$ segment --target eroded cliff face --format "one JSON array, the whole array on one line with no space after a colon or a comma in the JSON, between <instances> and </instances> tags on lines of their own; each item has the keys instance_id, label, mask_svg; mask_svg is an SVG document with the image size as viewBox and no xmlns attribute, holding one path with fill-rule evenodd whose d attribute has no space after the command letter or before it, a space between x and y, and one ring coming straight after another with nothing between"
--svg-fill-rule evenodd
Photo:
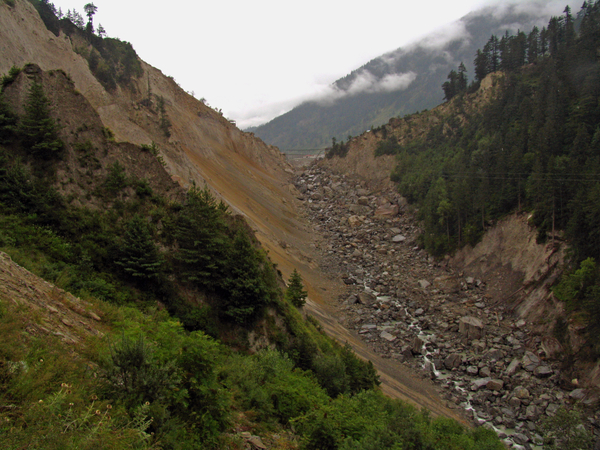
<instances>
[{"instance_id":1,"label":"eroded cliff face","mask_svg":"<svg viewBox=\"0 0 600 450\"><path fill-rule=\"evenodd\" d=\"M219 113L181 89L173 79L164 75L160 70L142 62L143 75L126 88L120 86L113 92L107 92L90 71L86 59L73 50L78 44L65 35L56 36L47 30L33 6L25 0L17 0L13 8L0 1L0 74L6 74L12 66L22 67L29 63L38 64L43 71L63 70L74 83L75 87L99 114L103 125L112 131L117 142L127 142L138 145L156 143L172 178L187 189L193 182L202 187L206 182L217 196L224 200L235 213L245 216L257 233L257 237L270 252L271 258L282 267L283 274L287 275L295 264L287 260L302 260L300 248L312 241L309 232L297 219L295 212L296 199L290 184L292 169L277 148L267 145L252 134L243 132ZM160 116L156 106L158 98L163 98L166 116L171 123L169 138L160 126Z\"/></svg>"}]
</instances>

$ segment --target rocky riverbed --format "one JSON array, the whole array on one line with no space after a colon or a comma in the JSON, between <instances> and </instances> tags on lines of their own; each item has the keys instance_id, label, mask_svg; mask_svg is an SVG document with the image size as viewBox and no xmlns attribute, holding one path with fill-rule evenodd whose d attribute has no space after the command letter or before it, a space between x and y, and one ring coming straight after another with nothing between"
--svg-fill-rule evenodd
<instances>
[{"instance_id":1,"label":"rocky riverbed","mask_svg":"<svg viewBox=\"0 0 600 450\"><path fill-rule=\"evenodd\" d=\"M359 180L330 173L315 164L298 173L295 183L315 231L324 237L319 248L322 269L343 279L348 290L339 298L339 319L348 329L355 330L370 347L385 358L394 358L413 368L420 376L430 378L439 385L450 408L463 408L468 411L474 423L492 428L513 448L535 448L542 443L539 427L544 418L552 415L562 406L580 403L586 407L597 403L597 397L579 386L577 380L565 380L557 361L550 358L557 353L552 341L533 334L525 321L510 314L503 302L488 294L485 282L452 270L446 260L439 263L418 246L417 239L420 231L416 221L403 199L395 191L373 192ZM588 417L588 428L600 437L600 413L593 410Z\"/></svg>"}]
</instances>

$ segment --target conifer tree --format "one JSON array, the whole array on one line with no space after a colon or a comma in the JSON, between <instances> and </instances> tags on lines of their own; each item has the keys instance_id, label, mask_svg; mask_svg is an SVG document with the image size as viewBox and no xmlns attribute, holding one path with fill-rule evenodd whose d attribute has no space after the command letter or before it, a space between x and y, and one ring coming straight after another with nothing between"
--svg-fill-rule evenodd
<instances>
[{"instance_id":1,"label":"conifer tree","mask_svg":"<svg viewBox=\"0 0 600 450\"><path fill-rule=\"evenodd\" d=\"M290 277L288 282L288 286L285 295L287 300L291 302L295 306L299 308L303 307L306 301L307 293L303 288L304 288L300 274L294 269Z\"/></svg>"},{"instance_id":2,"label":"conifer tree","mask_svg":"<svg viewBox=\"0 0 600 450\"><path fill-rule=\"evenodd\" d=\"M226 272L221 283L223 302L221 308L225 315L243 324L256 315L266 303L268 294L267 289L262 277L261 262L259 255L245 232L238 230L230 247Z\"/></svg>"},{"instance_id":3,"label":"conifer tree","mask_svg":"<svg viewBox=\"0 0 600 450\"><path fill-rule=\"evenodd\" d=\"M50 115L50 102L45 95L41 84L35 81L30 89L25 109L25 114L20 123L19 130L23 144L34 156L44 159L50 159L59 157L64 146L58 135L59 128Z\"/></svg>"},{"instance_id":4,"label":"conifer tree","mask_svg":"<svg viewBox=\"0 0 600 450\"><path fill-rule=\"evenodd\" d=\"M179 247L176 257L180 267L182 278L186 281L211 290L215 289L222 274L222 267L225 259L226 227L223 216L227 208L222 204L217 203L207 187L201 190L194 186L189 190L187 203L184 207L178 219L176 237Z\"/></svg>"},{"instance_id":5,"label":"conifer tree","mask_svg":"<svg viewBox=\"0 0 600 450\"><path fill-rule=\"evenodd\" d=\"M17 119L15 114L11 111L9 106L4 99L3 95L0 91L0 144L5 144L9 143L13 136L16 129L16 125Z\"/></svg>"},{"instance_id":6,"label":"conifer tree","mask_svg":"<svg viewBox=\"0 0 600 450\"><path fill-rule=\"evenodd\" d=\"M150 231L147 224L142 217L136 214L128 224L126 230L122 245L121 255L116 264L122 267L124 272L135 279L153 279L159 277L162 263L162 259L157 248L152 239Z\"/></svg>"}]
</instances>

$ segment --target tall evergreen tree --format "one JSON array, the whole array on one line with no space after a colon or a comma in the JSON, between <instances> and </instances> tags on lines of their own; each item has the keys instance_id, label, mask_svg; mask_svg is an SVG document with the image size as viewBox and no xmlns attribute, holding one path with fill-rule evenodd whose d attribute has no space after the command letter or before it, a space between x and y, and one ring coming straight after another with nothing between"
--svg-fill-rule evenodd
<instances>
[{"instance_id":1,"label":"tall evergreen tree","mask_svg":"<svg viewBox=\"0 0 600 450\"><path fill-rule=\"evenodd\" d=\"M286 299L298 308L303 307L306 301L307 293L304 288L300 274L299 274L295 268L289 278L288 285L285 295Z\"/></svg>"},{"instance_id":2,"label":"tall evergreen tree","mask_svg":"<svg viewBox=\"0 0 600 450\"><path fill-rule=\"evenodd\" d=\"M17 117L11 110L9 106L4 99L2 92L0 92L0 144L5 144L9 143L12 139L15 133L16 129Z\"/></svg>"},{"instance_id":3,"label":"tall evergreen tree","mask_svg":"<svg viewBox=\"0 0 600 450\"><path fill-rule=\"evenodd\" d=\"M162 259L158 250L154 242L148 225L144 219L136 214L127 225L120 252L120 256L116 264L122 267L125 273L129 276L135 279L155 279L159 277L162 263Z\"/></svg>"},{"instance_id":4,"label":"tall evergreen tree","mask_svg":"<svg viewBox=\"0 0 600 450\"><path fill-rule=\"evenodd\" d=\"M50 102L45 95L41 84L36 81L34 81L30 89L25 109L25 113L19 125L19 130L23 144L34 156L44 159L52 159L60 156L64 146L63 142L60 140L58 132L59 128L50 114Z\"/></svg>"}]
</instances>

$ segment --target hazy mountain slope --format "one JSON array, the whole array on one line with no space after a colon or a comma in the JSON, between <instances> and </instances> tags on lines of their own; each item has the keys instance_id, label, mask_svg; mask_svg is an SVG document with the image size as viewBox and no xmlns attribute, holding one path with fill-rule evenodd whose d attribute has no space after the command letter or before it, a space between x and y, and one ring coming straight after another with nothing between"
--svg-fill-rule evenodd
<instances>
[{"instance_id":1,"label":"hazy mountain slope","mask_svg":"<svg viewBox=\"0 0 600 450\"><path fill-rule=\"evenodd\" d=\"M452 25L449 29L430 36L409 47L401 48L373 60L333 84L330 97L304 103L267 123L251 130L265 141L282 149L299 149L322 148L330 145L332 138L342 139L359 134L373 126L378 126L388 121L390 117L398 117L435 106L443 101L442 85L451 69L455 69L462 60L473 78L472 64L476 50L482 47L492 34L500 36L507 32L514 33L519 29L528 32L535 25L541 27L547 25L548 14L539 12L519 12L514 5L500 11L489 8L468 15Z\"/></svg>"}]
</instances>

